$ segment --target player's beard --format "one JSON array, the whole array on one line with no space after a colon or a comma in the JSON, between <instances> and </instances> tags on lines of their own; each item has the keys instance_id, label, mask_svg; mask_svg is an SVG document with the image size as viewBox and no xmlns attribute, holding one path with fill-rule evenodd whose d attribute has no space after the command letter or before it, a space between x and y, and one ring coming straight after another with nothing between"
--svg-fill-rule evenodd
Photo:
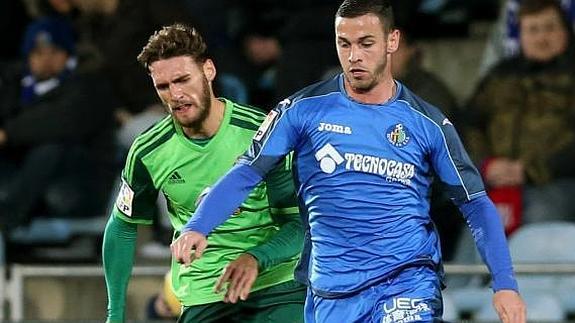
<instances>
[{"instance_id":1,"label":"player's beard","mask_svg":"<svg viewBox=\"0 0 575 323\"><path fill-rule=\"evenodd\" d=\"M191 119L187 118L181 118L176 115L178 114L173 114L173 116L179 124L183 127L192 129L194 132L198 132L202 130L203 124L208 117L211 110L211 94L208 81L204 74L202 81L202 87L199 98L195 108L197 110L197 114L195 118Z\"/></svg>"},{"instance_id":2,"label":"player's beard","mask_svg":"<svg viewBox=\"0 0 575 323\"><path fill-rule=\"evenodd\" d=\"M383 56L376 66L373 72L369 73L368 77L364 79L357 79L353 77L352 73L348 71L346 74L349 83L352 89L357 92L362 93L368 92L378 85L383 77L384 71L387 66L388 62L385 55Z\"/></svg>"}]
</instances>

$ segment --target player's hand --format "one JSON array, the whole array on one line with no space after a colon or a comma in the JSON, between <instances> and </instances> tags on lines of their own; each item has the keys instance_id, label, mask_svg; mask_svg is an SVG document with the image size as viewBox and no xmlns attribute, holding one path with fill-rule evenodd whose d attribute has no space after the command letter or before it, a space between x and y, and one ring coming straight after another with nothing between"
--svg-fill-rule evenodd
<instances>
[{"instance_id":1,"label":"player's hand","mask_svg":"<svg viewBox=\"0 0 575 323\"><path fill-rule=\"evenodd\" d=\"M227 283L226 294L224 298L224 303L236 303L238 299L246 300L250 292L252 286L258 275L258 263L255 257L248 253L244 253L238 257L235 261L230 262L225 268L223 273L219 278L215 286L214 291L218 294Z\"/></svg>"},{"instance_id":2,"label":"player's hand","mask_svg":"<svg viewBox=\"0 0 575 323\"><path fill-rule=\"evenodd\" d=\"M493 297L493 304L496 311L502 323L526 323L526 307L523 301L518 293L512 290L500 290L495 293Z\"/></svg>"},{"instance_id":3,"label":"player's hand","mask_svg":"<svg viewBox=\"0 0 575 323\"><path fill-rule=\"evenodd\" d=\"M206 237L202 234L198 232L193 231L189 231L181 234L170 246L171 251L173 256L176 261L183 264L187 266L191 264L192 261L201 257L204 251L207 246L207 241Z\"/></svg>"}]
</instances>

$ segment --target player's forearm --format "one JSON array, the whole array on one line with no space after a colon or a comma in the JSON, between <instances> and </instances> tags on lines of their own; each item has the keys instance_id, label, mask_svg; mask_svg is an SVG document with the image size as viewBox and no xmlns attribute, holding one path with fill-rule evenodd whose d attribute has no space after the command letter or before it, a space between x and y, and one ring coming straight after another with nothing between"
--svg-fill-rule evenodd
<instances>
[{"instance_id":1,"label":"player's forearm","mask_svg":"<svg viewBox=\"0 0 575 323\"><path fill-rule=\"evenodd\" d=\"M206 197L202 201L194 214L183 228L181 232L195 231L207 235L216 227L227 220L247 197L253 188L262 180L262 176L254 170L251 166L245 165L236 165L223 177L217 182Z\"/></svg>"},{"instance_id":2,"label":"player's forearm","mask_svg":"<svg viewBox=\"0 0 575 323\"><path fill-rule=\"evenodd\" d=\"M108 322L123 322L125 313L125 303L126 293L133 265L134 253L136 246L137 230L137 226L118 219L113 214L107 224L104 234L103 247L102 252L104 272L108 294L108 303L107 312Z\"/></svg>"},{"instance_id":3,"label":"player's forearm","mask_svg":"<svg viewBox=\"0 0 575 323\"><path fill-rule=\"evenodd\" d=\"M257 259L260 269L266 269L278 264L286 261L295 256L300 254L302 249L304 235L301 220L299 214L292 214L288 215L277 215L282 218L282 223L279 231L265 243L255 247L247 252L251 254Z\"/></svg>"},{"instance_id":4,"label":"player's forearm","mask_svg":"<svg viewBox=\"0 0 575 323\"><path fill-rule=\"evenodd\" d=\"M473 236L480 254L490 271L493 280L492 289L495 291L506 289L518 291L517 283L514 277L511 259L502 225L497 211L494 205L487 196L482 196L460 206L461 211L465 217L472 231Z\"/></svg>"}]
</instances>

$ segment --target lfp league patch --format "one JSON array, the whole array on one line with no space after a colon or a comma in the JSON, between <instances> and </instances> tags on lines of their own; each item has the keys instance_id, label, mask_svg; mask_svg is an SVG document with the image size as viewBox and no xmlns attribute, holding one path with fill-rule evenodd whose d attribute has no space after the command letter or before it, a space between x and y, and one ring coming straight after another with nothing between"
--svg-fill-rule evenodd
<instances>
[{"instance_id":1,"label":"lfp league patch","mask_svg":"<svg viewBox=\"0 0 575 323\"><path fill-rule=\"evenodd\" d=\"M398 147L404 147L409 143L410 139L410 131L402 124L400 123L395 125L388 128L386 132L386 136L388 140L393 146Z\"/></svg>"},{"instance_id":2,"label":"lfp league patch","mask_svg":"<svg viewBox=\"0 0 575 323\"><path fill-rule=\"evenodd\" d=\"M116 205L119 211L120 211L127 216L132 217L132 208L134 193L127 183L122 178L122 184L116 201Z\"/></svg>"},{"instance_id":3,"label":"lfp league patch","mask_svg":"<svg viewBox=\"0 0 575 323\"><path fill-rule=\"evenodd\" d=\"M268 113L268 114L263 122L260 126L255 135L254 138L255 141L259 141L262 139L273 123L278 114L278 112L273 110Z\"/></svg>"}]
</instances>

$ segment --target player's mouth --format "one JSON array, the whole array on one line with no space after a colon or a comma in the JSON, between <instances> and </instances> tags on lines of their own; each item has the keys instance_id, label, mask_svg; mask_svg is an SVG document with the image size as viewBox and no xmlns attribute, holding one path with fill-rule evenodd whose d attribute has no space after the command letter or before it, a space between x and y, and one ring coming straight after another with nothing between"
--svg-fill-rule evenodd
<instances>
[{"instance_id":1,"label":"player's mouth","mask_svg":"<svg viewBox=\"0 0 575 323\"><path fill-rule=\"evenodd\" d=\"M368 75L368 71L363 69L357 68L353 68L349 69L349 74L354 78L363 78L367 76Z\"/></svg>"},{"instance_id":2,"label":"player's mouth","mask_svg":"<svg viewBox=\"0 0 575 323\"><path fill-rule=\"evenodd\" d=\"M188 103L184 104L181 104L177 105L173 108L172 109L173 112L184 112L192 108L193 105Z\"/></svg>"}]
</instances>

